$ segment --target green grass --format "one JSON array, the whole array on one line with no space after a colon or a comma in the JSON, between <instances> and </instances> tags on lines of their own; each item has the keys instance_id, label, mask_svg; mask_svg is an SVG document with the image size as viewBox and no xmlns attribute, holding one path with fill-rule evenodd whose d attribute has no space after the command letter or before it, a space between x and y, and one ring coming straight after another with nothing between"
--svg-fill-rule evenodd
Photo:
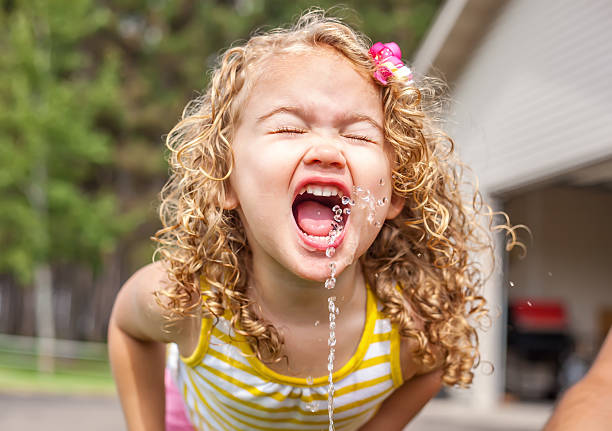
<instances>
[{"instance_id":1,"label":"green grass","mask_svg":"<svg viewBox=\"0 0 612 431\"><path fill-rule=\"evenodd\" d=\"M34 370L26 370L8 369L0 367L0 391L5 392L35 392L50 393L73 394L91 394L110 395L115 393L115 389L114 382L111 375L94 375L72 374L63 372L47 373L40 373Z\"/></svg>"},{"instance_id":2,"label":"green grass","mask_svg":"<svg viewBox=\"0 0 612 431\"><path fill-rule=\"evenodd\" d=\"M101 351L89 351L82 348L75 357L56 358L54 362L54 373L42 373L37 371L37 357L34 345L23 345L5 342L0 344L0 391L5 392L51 393L68 394L115 394L115 388L105 350Z\"/></svg>"}]
</instances>

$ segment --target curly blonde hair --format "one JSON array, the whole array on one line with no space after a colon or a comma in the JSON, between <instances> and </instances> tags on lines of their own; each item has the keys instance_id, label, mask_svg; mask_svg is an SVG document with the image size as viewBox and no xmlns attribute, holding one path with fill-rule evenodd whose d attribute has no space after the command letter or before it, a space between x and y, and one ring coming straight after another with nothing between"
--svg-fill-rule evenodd
<instances>
[{"instance_id":1,"label":"curly blonde hair","mask_svg":"<svg viewBox=\"0 0 612 431\"><path fill-rule=\"evenodd\" d=\"M485 250L492 258L492 224L483 227L482 217L492 220L493 214L483 202L475 186L466 200L462 195L464 184L461 165L453 151L453 142L439 128L436 117L441 98L435 82L422 79L417 85L395 80L382 87L385 137L394 151L393 191L405 199L406 204L399 217L387 221L372 245L360 261L370 286L383 306L383 312L398 326L401 335L416 340L415 358L427 367L443 366L445 384L466 386L472 381L474 365L479 361L476 323L488 313L481 292L486 275L475 259ZM168 264L171 284L157 292L158 302L165 307L170 322L203 310L213 316L219 316L230 310L233 329L246 337L260 361L280 360L283 340L277 328L257 315L246 294L249 281L251 256L243 227L236 210L223 210L227 180L232 170L232 140L241 107L260 65L274 54L324 46L333 48L359 69L372 76L375 67L368 52L370 41L337 18L330 17L318 9L303 14L294 26L254 35L244 45L232 47L222 54L205 93L187 105L180 121L167 136L171 176L161 192L160 216L163 227L152 238L159 243L156 251ZM514 239L514 231L502 224Z\"/></svg>"}]
</instances>

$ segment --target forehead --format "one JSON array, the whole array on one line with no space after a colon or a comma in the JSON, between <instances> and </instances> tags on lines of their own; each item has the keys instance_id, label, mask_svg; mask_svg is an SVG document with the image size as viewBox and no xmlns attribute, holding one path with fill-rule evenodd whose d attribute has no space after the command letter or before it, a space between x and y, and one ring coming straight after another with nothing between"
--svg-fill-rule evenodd
<instances>
[{"instance_id":1,"label":"forehead","mask_svg":"<svg viewBox=\"0 0 612 431\"><path fill-rule=\"evenodd\" d=\"M367 116L382 124L382 98L380 89L366 73L358 70L349 60L332 48L320 47L276 54L270 54L269 58L261 63L251 84L250 94L245 102L243 116L246 121L248 117L259 117L264 111L285 106L298 106L323 118L331 118L355 113Z\"/></svg>"}]
</instances>

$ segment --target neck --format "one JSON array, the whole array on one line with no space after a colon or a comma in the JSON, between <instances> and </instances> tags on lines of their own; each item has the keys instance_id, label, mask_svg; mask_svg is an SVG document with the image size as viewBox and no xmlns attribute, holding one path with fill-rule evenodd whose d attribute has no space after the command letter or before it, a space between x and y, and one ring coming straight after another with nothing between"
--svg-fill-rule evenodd
<instances>
[{"instance_id":1,"label":"neck","mask_svg":"<svg viewBox=\"0 0 612 431\"><path fill-rule=\"evenodd\" d=\"M324 287L324 282L301 279L283 268L276 272L254 271L253 278L249 291L249 295L256 305L258 313L266 319L281 326L304 325L312 325L314 321L326 322L328 318L327 300L331 296L336 296L336 303L341 310L362 309L365 302L365 294L358 295L365 292L365 283L360 263L357 261L344 269L338 276L335 287L329 290Z\"/></svg>"}]
</instances>

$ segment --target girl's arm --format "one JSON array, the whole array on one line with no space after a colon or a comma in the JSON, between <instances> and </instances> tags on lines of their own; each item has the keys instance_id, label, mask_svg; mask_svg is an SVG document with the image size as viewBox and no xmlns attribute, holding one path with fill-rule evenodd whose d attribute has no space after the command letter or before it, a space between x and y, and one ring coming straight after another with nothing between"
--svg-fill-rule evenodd
<instances>
[{"instance_id":1,"label":"girl's arm","mask_svg":"<svg viewBox=\"0 0 612 431\"><path fill-rule=\"evenodd\" d=\"M610 329L597 357L591 368L584 378L567 391L561 400L543 431L576 431L580 430L599 431L609 430L612 423L612 329Z\"/></svg>"},{"instance_id":2,"label":"girl's arm","mask_svg":"<svg viewBox=\"0 0 612 431\"><path fill-rule=\"evenodd\" d=\"M124 285L117 296L109 324L108 339L111 364L128 429L132 431L146 430L151 431L164 431L165 397L164 378L165 356L165 343L177 341L176 333L180 333L180 325L172 327L170 331L163 326L165 322L161 308L155 301L154 293L167 279L166 271L159 261L145 267L134 274Z\"/></svg>"},{"instance_id":3,"label":"girl's arm","mask_svg":"<svg viewBox=\"0 0 612 431\"><path fill-rule=\"evenodd\" d=\"M379 430L392 431L401 431L418 413L422 408L440 389L442 385L442 370L438 370L416 376L407 381L387 398L373 418L364 425L359 431L375 431Z\"/></svg>"}]
</instances>

